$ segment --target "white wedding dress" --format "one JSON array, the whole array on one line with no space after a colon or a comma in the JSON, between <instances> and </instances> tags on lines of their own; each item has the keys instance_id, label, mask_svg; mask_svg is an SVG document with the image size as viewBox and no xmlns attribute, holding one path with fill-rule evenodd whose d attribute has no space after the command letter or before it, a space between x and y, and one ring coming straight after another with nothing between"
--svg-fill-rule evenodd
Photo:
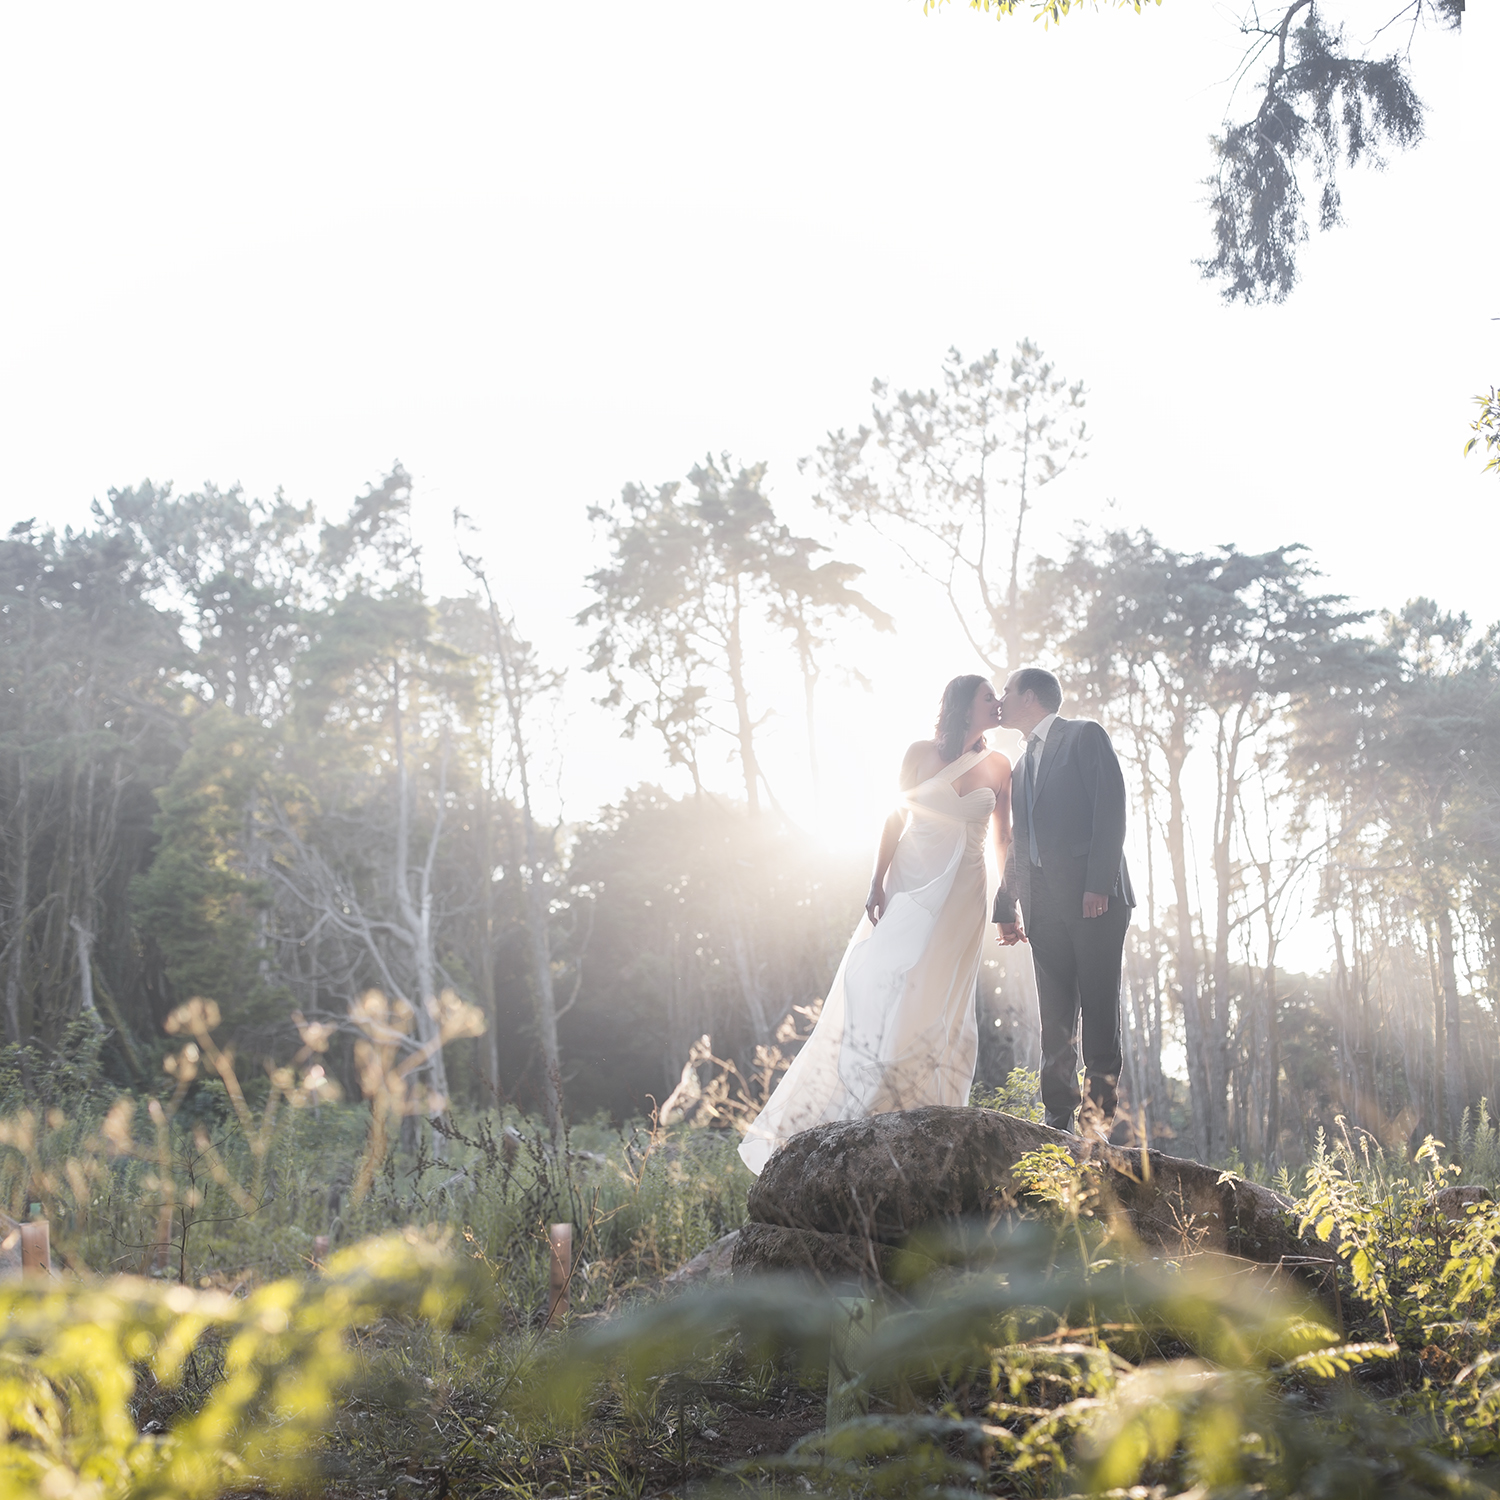
<instances>
[{"instance_id":1,"label":"white wedding dress","mask_svg":"<svg viewBox=\"0 0 1500 1500\"><path fill-rule=\"evenodd\" d=\"M960 796L953 784L993 750L966 753L903 796L909 818L886 877L886 908L877 926L864 916L850 941L813 1031L741 1143L740 1156L757 1176L774 1150L793 1135L820 1124L929 1105L967 1104L977 1057L975 990L989 901L984 838L995 803L994 791L982 786Z\"/></svg>"}]
</instances>

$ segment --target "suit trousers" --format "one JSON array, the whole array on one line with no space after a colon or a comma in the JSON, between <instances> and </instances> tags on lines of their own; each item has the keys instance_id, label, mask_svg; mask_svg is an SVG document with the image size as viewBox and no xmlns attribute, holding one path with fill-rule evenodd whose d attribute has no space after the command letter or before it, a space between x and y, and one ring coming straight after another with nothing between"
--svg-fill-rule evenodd
<instances>
[{"instance_id":1,"label":"suit trousers","mask_svg":"<svg viewBox=\"0 0 1500 1500\"><path fill-rule=\"evenodd\" d=\"M1123 944L1132 909L1117 896L1111 898L1108 910L1100 917L1083 919L1080 903L1049 888L1040 866L1031 866L1031 908L1025 912L1027 935L1032 952L1039 998L1042 1055L1041 1092L1047 1123L1055 1128L1072 1129L1074 1113L1081 1101L1076 1040L1081 1015L1082 1050L1089 1097L1106 1120L1112 1119L1117 1103L1117 1084L1122 1064L1119 1005Z\"/></svg>"}]
</instances>

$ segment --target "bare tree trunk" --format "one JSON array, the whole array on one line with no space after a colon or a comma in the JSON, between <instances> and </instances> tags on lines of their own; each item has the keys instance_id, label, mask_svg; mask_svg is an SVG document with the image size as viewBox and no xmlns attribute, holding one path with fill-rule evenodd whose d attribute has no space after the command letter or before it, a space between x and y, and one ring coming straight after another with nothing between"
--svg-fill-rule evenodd
<instances>
[{"instance_id":1,"label":"bare tree trunk","mask_svg":"<svg viewBox=\"0 0 1500 1500\"><path fill-rule=\"evenodd\" d=\"M1007 598L1005 636L1007 674L1022 667L1021 655L1023 648L1020 603L1020 560L1024 524L1029 505L1029 463L1031 439L1031 427L1027 411L1024 425L1018 486L1018 499L1016 521L1012 542Z\"/></svg>"},{"instance_id":2,"label":"bare tree trunk","mask_svg":"<svg viewBox=\"0 0 1500 1500\"><path fill-rule=\"evenodd\" d=\"M739 590L736 582L733 590L726 644L726 665L731 681L736 717L737 737L745 784L748 810L752 817L757 817L760 811L759 796L760 771L754 745L755 725L751 718L747 687L745 683Z\"/></svg>"},{"instance_id":3,"label":"bare tree trunk","mask_svg":"<svg viewBox=\"0 0 1500 1500\"><path fill-rule=\"evenodd\" d=\"M560 1056L550 940L548 903L541 876L539 842L530 808L528 791L522 799L527 862L526 903L539 1038L546 1074L543 1084L545 1110L554 1145L560 1145L563 1126Z\"/></svg>"},{"instance_id":4,"label":"bare tree trunk","mask_svg":"<svg viewBox=\"0 0 1500 1500\"><path fill-rule=\"evenodd\" d=\"M1423 1018L1413 1005L1414 995L1403 987L1397 990L1391 1009L1392 1021L1395 1030L1409 1106L1413 1112L1418 1128L1425 1122L1431 1129L1428 1101L1425 1054L1426 1029ZM1377 922L1375 929L1388 965L1390 944L1386 927Z\"/></svg>"},{"instance_id":5,"label":"bare tree trunk","mask_svg":"<svg viewBox=\"0 0 1500 1500\"><path fill-rule=\"evenodd\" d=\"M1428 1129L1434 1133L1440 1130L1447 1135L1448 1094L1443 1085L1443 1057L1447 1044L1447 1021L1444 1013L1442 976L1431 922L1423 922L1423 927L1427 940L1427 971L1432 990L1432 1025L1430 1030L1424 1026L1424 1044L1430 1039L1433 1047L1427 1059L1428 1084L1431 1091L1428 1100Z\"/></svg>"},{"instance_id":6,"label":"bare tree trunk","mask_svg":"<svg viewBox=\"0 0 1500 1500\"><path fill-rule=\"evenodd\" d=\"M744 922L745 906L738 889L730 888L727 917L735 965L755 1041L766 1044L771 1040L773 1020L768 1010L759 972L746 935Z\"/></svg>"},{"instance_id":7,"label":"bare tree trunk","mask_svg":"<svg viewBox=\"0 0 1500 1500\"><path fill-rule=\"evenodd\" d=\"M1460 1006L1457 984L1452 914L1445 898L1437 902L1436 923L1442 997L1446 1014L1446 1047L1443 1053L1448 1112L1448 1126L1451 1132L1449 1144L1456 1148L1459 1141L1463 1114L1467 1105L1467 1090L1463 1064Z\"/></svg>"},{"instance_id":8,"label":"bare tree trunk","mask_svg":"<svg viewBox=\"0 0 1500 1500\"><path fill-rule=\"evenodd\" d=\"M1342 934L1335 911L1331 925L1334 942L1335 962L1333 976L1339 1047L1340 1080L1343 1085L1345 1112L1353 1116L1356 1123L1360 1123L1359 1101L1355 1085L1349 1034L1351 994Z\"/></svg>"},{"instance_id":9,"label":"bare tree trunk","mask_svg":"<svg viewBox=\"0 0 1500 1500\"><path fill-rule=\"evenodd\" d=\"M806 733L809 766L815 810L821 810L821 780L817 744L815 708L815 698L818 674L810 653L803 649L800 653L804 688Z\"/></svg>"},{"instance_id":10,"label":"bare tree trunk","mask_svg":"<svg viewBox=\"0 0 1500 1500\"><path fill-rule=\"evenodd\" d=\"M429 1054L425 1069L433 1097L431 1113L440 1115L448 1109L449 1092L438 1011L432 933L431 873L444 821L443 798L436 799L435 819L420 878L419 893L414 899L410 885L411 787L405 751L400 668L392 666L392 702L393 742L397 776L395 891L398 908L410 942L417 984L413 1007L417 1037Z\"/></svg>"},{"instance_id":11,"label":"bare tree trunk","mask_svg":"<svg viewBox=\"0 0 1500 1500\"><path fill-rule=\"evenodd\" d=\"M1133 958L1127 958L1125 978L1122 1035L1124 1058L1124 1092L1130 1116L1142 1139L1149 1142L1149 1105L1151 1093L1148 1062L1150 1041L1145 1008L1141 1002L1141 985Z\"/></svg>"},{"instance_id":12,"label":"bare tree trunk","mask_svg":"<svg viewBox=\"0 0 1500 1500\"><path fill-rule=\"evenodd\" d=\"M1213 856L1216 889L1212 989L1213 1004L1207 1043L1213 1142L1222 1150L1228 1139L1228 1079L1231 970L1231 910L1233 887L1232 839L1237 790L1233 760L1235 748L1232 744L1222 752Z\"/></svg>"},{"instance_id":13,"label":"bare tree trunk","mask_svg":"<svg viewBox=\"0 0 1500 1500\"><path fill-rule=\"evenodd\" d=\"M537 1031L545 1073L543 1081L544 1109L555 1149L561 1146L564 1122L556 1003L551 951L549 898L544 887L541 848L530 792L530 768L524 720L525 692L515 655L513 630L502 621L486 576L476 564L471 565L485 590L508 715L512 749L520 785L525 865L524 888Z\"/></svg>"},{"instance_id":14,"label":"bare tree trunk","mask_svg":"<svg viewBox=\"0 0 1500 1500\"><path fill-rule=\"evenodd\" d=\"M7 1041L13 1044L21 1043L20 1001L23 984L29 918L29 878L31 858L30 807L26 757L23 749L17 753L17 784L16 805L18 835L11 854L14 867L12 932L10 937L11 953L6 975L5 1020Z\"/></svg>"},{"instance_id":15,"label":"bare tree trunk","mask_svg":"<svg viewBox=\"0 0 1500 1500\"><path fill-rule=\"evenodd\" d=\"M90 1015L97 1024L98 1016L93 993L92 956L96 878L94 856L98 766L98 760L90 753L84 779L85 791L81 816L76 819L75 868L72 872L75 894L69 904L68 926L74 934L75 963L78 969L79 1014Z\"/></svg>"},{"instance_id":16,"label":"bare tree trunk","mask_svg":"<svg viewBox=\"0 0 1500 1500\"><path fill-rule=\"evenodd\" d=\"M1273 941L1265 972L1268 1041L1266 1125L1264 1155L1268 1169L1280 1165L1281 1110L1280 1105L1280 1075L1281 1065L1279 1019L1279 1000Z\"/></svg>"},{"instance_id":17,"label":"bare tree trunk","mask_svg":"<svg viewBox=\"0 0 1500 1500\"><path fill-rule=\"evenodd\" d=\"M98 1025L99 1017L93 994L92 950L95 934L75 917L70 918L70 925L75 934L77 963L80 977L80 1001L81 1013L91 1018Z\"/></svg>"},{"instance_id":18,"label":"bare tree trunk","mask_svg":"<svg viewBox=\"0 0 1500 1500\"><path fill-rule=\"evenodd\" d=\"M481 895L479 919L479 989L488 1019L487 1033L478 1043L482 1072L493 1101L498 1104L500 1096L499 1022L494 963L495 923L494 900L494 872L496 861L493 837L493 776L483 790L480 885Z\"/></svg>"},{"instance_id":19,"label":"bare tree trunk","mask_svg":"<svg viewBox=\"0 0 1500 1500\"><path fill-rule=\"evenodd\" d=\"M1147 1016L1149 1084L1147 1102L1155 1107L1159 1118L1165 1119L1168 1109L1161 1057L1163 1018L1161 973L1155 880L1154 787L1150 766L1151 741L1138 733L1139 763L1141 775L1141 805L1145 837L1146 873L1146 959L1149 984L1143 991L1143 1013ZM1148 1146L1151 1140L1151 1117L1149 1111L1141 1123Z\"/></svg>"},{"instance_id":20,"label":"bare tree trunk","mask_svg":"<svg viewBox=\"0 0 1500 1500\"><path fill-rule=\"evenodd\" d=\"M1271 898L1271 868L1269 860L1260 866L1264 903L1264 918L1266 938L1266 959L1263 979L1266 1061L1264 1132L1261 1154L1269 1169L1279 1164L1280 1116L1280 1044L1276 957L1279 946Z\"/></svg>"},{"instance_id":21,"label":"bare tree trunk","mask_svg":"<svg viewBox=\"0 0 1500 1500\"><path fill-rule=\"evenodd\" d=\"M1186 853L1185 807L1181 783L1182 762L1186 754L1184 727L1175 724L1167 758L1169 806L1167 837L1177 915L1177 977L1183 1011L1191 1113L1195 1155L1202 1161L1212 1161L1214 1146L1210 1097L1212 1072L1208 1059L1209 1039L1205 1037L1198 985L1198 964L1193 925L1190 884Z\"/></svg>"}]
</instances>

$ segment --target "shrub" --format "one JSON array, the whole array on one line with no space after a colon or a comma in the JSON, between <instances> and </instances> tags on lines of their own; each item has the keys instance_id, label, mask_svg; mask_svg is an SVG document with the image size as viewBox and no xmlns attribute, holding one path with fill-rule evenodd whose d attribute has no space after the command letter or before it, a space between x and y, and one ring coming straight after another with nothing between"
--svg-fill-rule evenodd
<instances>
[{"instance_id":1,"label":"shrub","mask_svg":"<svg viewBox=\"0 0 1500 1500\"><path fill-rule=\"evenodd\" d=\"M231 1484L287 1481L304 1472L309 1449L324 1431L335 1403L347 1399L363 1363L348 1335L384 1317L399 1316L446 1326L466 1296L476 1292L475 1277L441 1246L412 1233L374 1239L337 1255L318 1279L283 1278L242 1297L120 1276L105 1282L43 1282L0 1286L0 1416L8 1435L0 1445L0 1497L212 1497ZM139 1432L132 1401L143 1375L170 1390L185 1383L190 1362L206 1357L217 1363L200 1403L159 1434Z\"/></svg>"}]
</instances>

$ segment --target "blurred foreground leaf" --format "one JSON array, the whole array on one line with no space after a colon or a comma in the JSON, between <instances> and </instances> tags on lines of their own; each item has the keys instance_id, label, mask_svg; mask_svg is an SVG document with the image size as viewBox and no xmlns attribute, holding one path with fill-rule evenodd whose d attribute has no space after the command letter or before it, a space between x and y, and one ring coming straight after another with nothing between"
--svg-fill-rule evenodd
<instances>
[{"instance_id":1,"label":"blurred foreground leaf","mask_svg":"<svg viewBox=\"0 0 1500 1500\"><path fill-rule=\"evenodd\" d=\"M243 1297L123 1277L101 1282L29 1282L0 1285L0 1500L172 1496L176 1500L208 1500L232 1484L289 1481L302 1472L309 1448L329 1427L331 1412L360 1371L349 1334L389 1316L411 1317L447 1326L465 1297L478 1290L468 1265L454 1261L443 1248L410 1231L374 1239L336 1254L321 1278L276 1280ZM158 1436L139 1433L130 1405L142 1365L167 1387L183 1380L185 1364L206 1337L223 1348L223 1378L212 1385L201 1405Z\"/></svg>"}]
</instances>

